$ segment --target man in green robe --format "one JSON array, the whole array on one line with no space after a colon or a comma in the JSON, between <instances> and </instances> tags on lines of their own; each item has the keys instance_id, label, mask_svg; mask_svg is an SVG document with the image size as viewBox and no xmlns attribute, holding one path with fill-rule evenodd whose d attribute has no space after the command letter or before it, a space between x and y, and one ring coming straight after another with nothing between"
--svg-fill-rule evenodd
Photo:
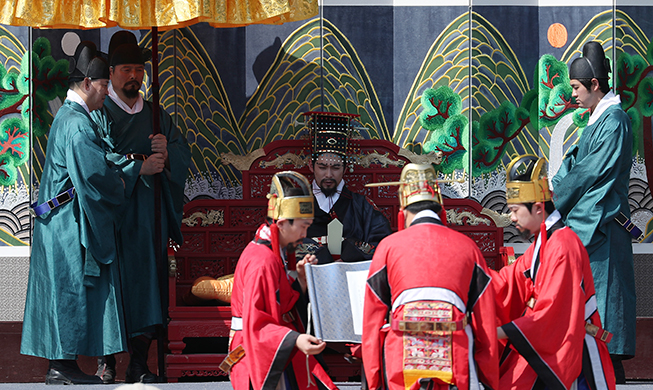
<instances>
[{"instance_id":1,"label":"man in green robe","mask_svg":"<svg viewBox=\"0 0 653 390\"><path fill-rule=\"evenodd\" d=\"M599 313L606 329L614 335L608 346L615 368L617 383L626 383L621 359L633 357L635 353L635 324L636 320L634 268L630 233L621 225L625 219L630 219L628 196L630 172L632 161L632 131L629 117L621 107L620 98L610 91L608 84L609 63L600 44L596 42L588 42L583 49L583 56L575 60L570 67L570 78L574 97L581 108L589 108L591 115L578 143L570 148L552 182L555 195L553 199L556 207L563 215L565 223L577 233L588 251L595 284Z\"/></svg>"},{"instance_id":2,"label":"man in green robe","mask_svg":"<svg viewBox=\"0 0 653 390\"><path fill-rule=\"evenodd\" d=\"M96 46L91 42L81 42L71 63L75 67L70 76L70 89L62 107L58 110L50 131L38 200L32 207L36 214L22 336L21 353L45 358L50 360L45 384L101 384L100 378L82 372L76 363L77 355L105 355L126 350L126 336L123 320L116 237L118 211L125 201L124 184L117 169L105 159L106 149L95 123L91 120L90 111L100 109L108 92L109 72L107 61L96 56Z\"/></svg>"},{"instance_id":3,"label":"man in green robe","mask_svg":"<svg viewBox=\"0 0 653 390\"><path fill-rule=\"evenodd\" d=\"M161 110L160 121L162 133L152 136L152 106L142 98L139 92L145 73L143 55L132 32L120 31L112 37L109 48L111 83L103 108L93 115L108 143L112 145L112 154L108 157L121 169L125 181L128 204L120 218L122 222L119 232L118 248L122 261L120 265L128 331L130 335L131 357L125 376L126 382L156 382L160 379L150 372L147 365L148 350L156 327L167 319L163 317L155 254L155 242L154 174L161 174L161 250L165 257L169 237L181 245L183 239L180 229L184 200L184 188L190 160L190 150L185 138L165 111ZM112 357L107 357L105 369L110 375L102 378L110 383L115 375L115 364Z\"/></svg>"}]
</instances>

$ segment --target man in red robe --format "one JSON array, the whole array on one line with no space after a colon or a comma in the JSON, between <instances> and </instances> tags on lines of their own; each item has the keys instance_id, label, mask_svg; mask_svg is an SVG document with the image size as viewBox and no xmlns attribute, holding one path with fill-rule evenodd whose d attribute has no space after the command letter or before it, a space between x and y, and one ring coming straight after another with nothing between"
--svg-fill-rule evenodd
<instances>
[{"instance_id":1,"label":"man in red robe","mask_svg":"<svg viewBox=\"0 0 653 390\"><path fill-rule=\"evenodd\" d=\"M294 247L301 243L313 218L313 198L310 184L305 177L295 172L286 171L274 175L269 196L268 221L259 228L253 241L249 243L239 258L235 273L231 300L232 318L229 350L230 354L220 368L230 372L230 379L235 390L316 389L337 389L314 356L324 350L326 343L304 332L298 308L306 290L305 263L317 263L315 256L307 256L295 265Z\"/></svg>"},{"instance_id":2,"label":"man in red robe","mask_svg":"<svg viewBox=\"0 0 653 390\"><path fill-rule=\"evenodd\" d=\"M546 175L546 162L533 155L524 155L514 159L507 168L507 200L512 220L520 231L529 236L535 233L536 240L520 258L493 275L492 283L497 299L497 313L501 326L496 329L504 347L500 369L500 389L569 389L575 383L577 389L615 389L615 378L606 343L612 335L602 329L596 301L594 285L588 255L578 236L562 222L560 214L553 205Z\"/></svg>"},{"instance_id":3,"label":"man in red robe","mask_svg":"<svg viewBox=\"0 0 653 390\"><path fill-rule=\"evenodd\" d=\"M374 254L367 281L364 306L362 348L363 361L367 382L370 390L385 389L395 390L414 389L471 389L498 389L498 359L494 297L485 260L474 242L462 234L444 226L439 216L442 202L433 165L408 164L402 171L399 197L406 228L383 239Z\"/></svg>"}]
</instances>

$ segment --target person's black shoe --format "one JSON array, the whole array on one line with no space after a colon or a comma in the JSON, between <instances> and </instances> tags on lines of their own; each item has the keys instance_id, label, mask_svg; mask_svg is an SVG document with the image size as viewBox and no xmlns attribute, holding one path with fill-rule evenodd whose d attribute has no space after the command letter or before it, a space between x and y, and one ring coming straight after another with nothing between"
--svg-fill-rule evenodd
<instances>
[{"instance_id":1,"label":"person's black shoe","mask_svg":"<svg viewBox=\"0 0 653 390\"><path fill-rule=\"evenodd\" d=\"M143 367L134 365L136 366L129 365L126 371L125 376L125 383L160 383L159 377L150 372L148 368L143 369Z\"/></svg>"},{"instance_id":2,"label":"person's black shoe","mask_svg":"<svg viewBox=\"0 0 653 390\"><path fill-rule=\"evenodd\" d=\"M130 339L131 349L130 361L125 373L125 383L135 383L139 382L144 383L161 383L161 379L150 371L147 364L147 359L150 345L152 340L144 336L139 336Z\"/></svg>"},{"instance_id":3,"label":"person's black shoe","mask_svg":"<svg viewBox=\"0 0 653 390\"><path fill-rule=\"evenodd\" d=\"M81 371L77 364L76 360L50 360L49 367L45 380L45 385L59 385L82 384L102 384L102 380L98 377L93 375L88 375Z\"/></svg>"},{"instance_id":4,"label":"person's black shoe","mask_svg":"<svg viewBox=\"0 0 653 390\"><path fill-rule=\"evenodd\" d=\"M98 367L97 371L95 375L101 378L102 382L105 384L114 384L116 376L116 370L115 368L116 364L116 360L114 355L106 355L108 356L99 357L97 363L98 361Z\"/></svg>"}]
</instances>

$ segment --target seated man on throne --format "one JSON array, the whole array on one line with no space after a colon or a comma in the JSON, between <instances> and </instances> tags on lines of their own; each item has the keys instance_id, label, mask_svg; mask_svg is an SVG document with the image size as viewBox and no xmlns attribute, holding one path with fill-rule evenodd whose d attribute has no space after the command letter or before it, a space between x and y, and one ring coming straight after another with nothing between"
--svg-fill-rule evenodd
<instances>
[{"instance_id":1,"label":"seated man on throne","mask_svg":"<svg viewBox=\"0 0 653 390\"><path fill-rule=\"evenodd\" d=\"M351 262L371 260L378 243L392 232L389 222L370 199L348 189L343 178L347 167L352 171L353 165L348 158L352 153L348 149L348 143L351 133L351 128L344 126L321 126L318 121L311 134L312 146L311 162L309 167L314 176L312 183L315 200L315 215L313 223L309 228L303 245L298 248L298 255L308 253L317 255L319 265L339 261Z\"/></svg>"}]
</instances>

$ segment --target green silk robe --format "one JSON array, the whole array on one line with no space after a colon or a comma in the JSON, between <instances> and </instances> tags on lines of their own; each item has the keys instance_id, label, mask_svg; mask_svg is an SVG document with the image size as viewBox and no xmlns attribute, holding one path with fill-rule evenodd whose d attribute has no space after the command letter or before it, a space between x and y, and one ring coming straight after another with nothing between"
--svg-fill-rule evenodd
<instances>
[{"instance_id":1,"label":"green silk robe","mask_svg":"<svg viewBox=\"0 0 653 390\"><path fill-rule=\"evenodd\" d=\"M593 124L586 127L577 145L572 146L567 153L559 170L552 180L555 206L563 216L565 222L580 238L588 252L596 289L598 308L604 327L615 335L607 346L611 354L635 355L635 324L636 320L634 267L630 234L613 219L620 211L630 218L628 195L630 172L632 161L632 132L629 118L620 105L616 104L608 107Z\"/></svg>"},{"instance_id":2,"label":"green silk robe","mask_svg":"<svg viewBox=\"0 0 653 390\"><path fill-rule=\"evenodd\" d=\"M152 111L150 103L144 102L143 110L135 114L129 114L116 105L111 98L106 98L102 109L92 113L92 117L99 125L102 133L114 152L108 157L121 168L125 181L128 200L126 211L120 217L122 221L119 233L119 254L124 260L121 264L121 270L128 331L132 336L153 330L152 326L162 323L162 315L160 294L155 257L155 241L153 176L140 176L139 172L143 162L138 160L130 160L124 157L130 153L152 155L151 141L148 137L152 134ZM190 161L190 149L185 138L173 123L169 114L161 110L161 133L166 136L169 162L169 169L165 169L161 175L161 189L162 253L167 264L167 252L168 236L181 245L183 238L180 230L184 201L184 188Z\"/></svg>"},{"instance_id":3,"label":"green silk robe","mask_svg":"<svg viewBox=\"0 0 653 390\"><path fill-rule=\"evenodd\" d=\"M35 219L21 349L21 353L51 359L75 359L77 355L100 356L126 350L126 335L124 327L116 243L116 224L115 217L124 201L124 188L117 169L107 162L103 143L97 135L97 127L83 107L67 99L58 112L51 127L39 194L38 205L75 186L76 194L72 200Z\"/></svg>"}]
</instances>

